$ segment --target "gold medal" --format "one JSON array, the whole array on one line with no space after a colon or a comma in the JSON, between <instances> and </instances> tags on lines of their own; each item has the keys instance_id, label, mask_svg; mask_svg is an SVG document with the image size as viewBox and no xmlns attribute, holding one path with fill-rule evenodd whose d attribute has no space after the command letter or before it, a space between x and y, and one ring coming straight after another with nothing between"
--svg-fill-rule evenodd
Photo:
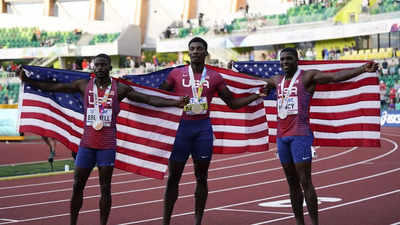
<instances>
[{"instance_id":1,"label":"gold medal","mask_svg":"<svg viewBox=\"0 0 400 225\"><path fill-rule=\"evenodd\" d=\"M200 114L203 110L202 106L201 105L197 103L198 104L192 104L192 109L191 109L193 113L198 114Z\"/></svg>"},{"instance_id":2,"label":"gold medal","mask_svg":"<svg viewBox=\"0 0 400 225\"><path fill-rule=\"evenodd\" d=\"M94 121L92 125L93 129L97 130L97 131L102 129L103 127L103 121L99 120L95 120L97 121Z\"/></svg>"}]
</instances>

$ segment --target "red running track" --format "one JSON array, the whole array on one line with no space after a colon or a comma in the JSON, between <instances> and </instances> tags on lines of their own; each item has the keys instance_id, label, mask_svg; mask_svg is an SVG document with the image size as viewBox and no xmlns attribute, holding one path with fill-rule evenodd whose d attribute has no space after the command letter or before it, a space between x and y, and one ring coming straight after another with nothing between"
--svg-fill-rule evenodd
<instances>
[{"instance_id":1,"label":"red running track","mask_svg":"<svg viewBox=\"0 0 400 225\"><path fill-rule=\"evenodd\" d=\"M384 128L382 134L382 148L330 148L322 147L317 149L318 158L313 160L313 180L319 198L320 224L327 225L400 225L400 153L398 147L400 140L400 129ZM276 225L295 224L289 202L288 189L279 161L275 157L275 148L267 152L235 155L215 155L210 168L209 177L209 195L203 225L251 225L272 224ZM69 223L69 202L72 184L72 173L61 174L61 175L0 181L0 224L60 225ZM163 194L166 180L150 179L116 170L113 179L112 191L113 195L113 206L109 221L109 225L135 224L150 225L161 224ZM188 162L180 186L180 196L175 206L172 224L177 225L193 224L193 193L195 184L192 164ZM80 225L96 225L99 220L98 204L99 196L97 173L93 171L84 194L85 198L79 221ZM305 220L310 224L308 215Z\"/></svg>"}]
</instances>

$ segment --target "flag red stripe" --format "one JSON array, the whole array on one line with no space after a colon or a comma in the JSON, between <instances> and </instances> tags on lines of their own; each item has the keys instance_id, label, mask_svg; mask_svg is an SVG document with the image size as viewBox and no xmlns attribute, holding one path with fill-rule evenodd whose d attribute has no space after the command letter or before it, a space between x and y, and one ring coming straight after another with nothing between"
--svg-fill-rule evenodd
<instances>
[{"instance_id":1,"label":"flag red stripe","mask_svg":"<svg viewBox=\"0 0 400 225\"><path fill-rule=\"evenodd\" d=\"M132 142L132 140L135 140L134 143L143 145L159 149L165 150L172 149L172 147L173 145L153 139L150 139L133 135L119 131L117 133L117 139L123 140L125 141Z\"/></svg>"},{"instance_id":2,"label":"flag red stripe","mask_svg":"<svg viewBox=\"0 0 400 225\"><path fill-rule=\"evenodd\" d=\"M366 77L366 78L359 80L356 82L348 82L336 83L332 83L321 85L317 85L316 87L316 91L335 91L350 90L358 88L369 85L377 85L378 83L378 78L376 77Z\"/></svg>"},{"instance_id":3,"label":"flag red stripe","mask_svg":"<svg viewBox=\"0 0 400 225\"><path fill-rule=\"evenodd\" d=\"M76 152L77 152L79 146L68 139L68 137L63 136L51 130L39 127L40 126L25 125L21 125L20 128L20 132L30 132L41 135L45 136L50 137L56 138L59 142L63 144L68 148Z\"/></svg>"},{"instance_id":4,"label":"flag red stripe","mask_svg":"<svg viewBox=\"0 0 400 225\"><path fill-rule=\"evenodd\" d=\"M214 131L214 135L215 135L217 139L221 139L230 140L228 139L235 140L241 140L256 139L264 137L267 137L268 133L267 130L263 130L261 131L249 134L234 133L226 131L224 132L218 132Z\"/></svg>"},{"instance_id":5,"label":"flag red stripe","mask_svg":"<svg viewBox=\"0 0 400 225\"><path fill-rule=\"evenodd\" d=\"M380 147L380 140L378 139L338 139L325 139L319 138L314 140L313 145L316 146L326 146L345 147L363 146L372 147Z\"/></svg>"},{"instance_id":6,"label":"flag red stripe","mask_svg":"<svg viewBox=\"0 0 400 225\"><path fill-rule=\"evenodd\" d=\"M268 150L268 144L261 144L263 145L258 145L242 147L241 146L237 147L227 146L220 147L222 146L214 146L213 149L213 153L218 154L234 154L248 152L257 152L264 151Z\"/></svg>"},{"instance_id":7,"label":"flag red stripe","mask_svg":"<svg viewBox=\"0 0 400 225\"><path fill-rule=\"evenodd\" d=\"M380 131L380 125L378 124L366 124L362 123L364 124L352 124L340 126L332 126L316 124L311 124L311 129L314 131L318 131L328 133L337 133L355 131L361 131L365 130L372 131Z\"/></svg>"},{"instance_id":8,"label":"flag red stripe","mask_svg":"<svg viewBox=\"0 0 400 225\"><path fill-rule=\"evenodd\" d=\"M211 104L210 109L210 110L215 111L225 112L242 113L252 113L256 112L262 108L262 106L261 104L253 105L245 107L244 107L237 109L230 109L227 105Z\"/></svg>"},{"instance_id":9,"label":"flag red stripe","mask_svg":"<svg viewBox=\"0 0 400 225\"><path fill-rule=\"evenodd\" d=\"M263 117L260 117L253 120L244 120L238 119L220 118L212 118L212 123L214 126L216 125L220 125L239 126L245 126L249 127L265 123L265 119L263 114Z\"/></svg>"}]
</instances>

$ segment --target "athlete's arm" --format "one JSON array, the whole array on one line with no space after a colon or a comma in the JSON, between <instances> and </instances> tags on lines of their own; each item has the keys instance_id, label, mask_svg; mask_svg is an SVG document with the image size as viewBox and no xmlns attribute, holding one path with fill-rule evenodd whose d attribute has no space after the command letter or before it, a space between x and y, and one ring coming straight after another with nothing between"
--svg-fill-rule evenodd
<instances>
[{"instance_id":1,"label":"athlete's arm","mask_svg":"<svg viewBox=\"0 0 400 225\"><path fill-rule=\"evenodd\" d=\"M125 84L118 82L118 97L119 101L122 101L126 96L129 100L147 104L158 107L167 107L171 106L183 108L183 106L187 104L188 102L188 97L181 97L180 100L176 100L164 98L162 97L149 95L141 93L136 91L132 88Z\"/></svg>"},{"instance_id":2,"label":"athlete's arm","mask_svg":"<svg viewBox=\"0 0 400 225\"><path fill-rule=\"evenodd\" d=\"M59 92L72 93L79 92L82 94L84 94L88 81L87 79L79 79L74 81L70 83L66 83L46 82L42 81L34 80L26 76L25 72L21 69L22 68L18 69L17 73L22 81L26 83L47 92Z\"/></svg>"},{"instance_id":3,"label":"athlete's arm","mask_svg":"<svg viewBox=\"0 0 400 225\"><path fill-rule=\"evenodd\" d=\"M266 95L267 94L265 90L259 93L260 94L255 94L255 93L245 97L238 98L234 98L232 93L226 86L221 89L218 92L219 97L232 109L238 109L249 104L255 100L261 97L265 97Z\"/></svg>"},{"instance_id":4,"label":"athlete's arm","mask_svg":"<svg viewBox=\"0 0 400 225\"><path fill-rule=\"evenodd\" d=\"M172 91L174 87L166 81L165 81L160 85L159 89L161 89L167 91Z\"/></svg>"},{"instance_id":5,"label":"athlete's arm","mask_svg":"<svg viewBox=\"0 0 400 225\"><path fill-rule=\"evenodd\" d=\"M357 68L349 70L343 70L336 72L324 72L317 70L310 70L306 72L310 74L309 76L308 74L309 79L311 79L313 83L320 84L324 84L332 82L338 82L347 80L357 76L365 72L375 72L378 68L378 64L374 62L369 62Z\"/></svg>"}]
</instances>

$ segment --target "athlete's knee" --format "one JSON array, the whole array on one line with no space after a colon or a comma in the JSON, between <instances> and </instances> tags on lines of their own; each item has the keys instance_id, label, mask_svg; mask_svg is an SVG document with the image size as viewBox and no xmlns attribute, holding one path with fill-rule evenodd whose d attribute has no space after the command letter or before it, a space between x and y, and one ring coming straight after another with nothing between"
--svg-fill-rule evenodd
<instances>
[{"instance_id":1,"label":"athlete's knee","mask_svg":"<svg viewBox=\"0 0 400 225\"><path fill-rule=\"evenodd\" d=\"M111 196L111 184L109 183L105 183L107 184L101 184L100 187L102 196Z\"/></svg>"},{"instance_id":2,"label":"athlete's knee","mask_svg":"<svg viewBox=\"0 0 400 225\"><path fill-rule=\"evenodd\" d=\"M83 190L85 186L85 182L79 179L75 179L73 186L73 192L75 193L79 193L83 192Z\"/></svg>"},{"instance_id":3,"label":"athlete's knee","mask_svg":"<svg viewBox=\"0 0 400 225\"><path fill-rule=\"evenodd\" d=\"M312 180L306 177L302 177L300 180L301 185L304 191L305 189L305 191L308 190L313 189L314 187L312 183Z\"/></svg>"},{"instance_id":4,"label":"athlete's knee","mask_svg":"<svg viewBox=\"0 0 400 225\"><path fill-rule=\"evenodd\" d=\"M299 186L300 185L298 176L294 174L288 174L286 175L287 181L290 187L294 188Z\"/></svg>"}]
</instances>

